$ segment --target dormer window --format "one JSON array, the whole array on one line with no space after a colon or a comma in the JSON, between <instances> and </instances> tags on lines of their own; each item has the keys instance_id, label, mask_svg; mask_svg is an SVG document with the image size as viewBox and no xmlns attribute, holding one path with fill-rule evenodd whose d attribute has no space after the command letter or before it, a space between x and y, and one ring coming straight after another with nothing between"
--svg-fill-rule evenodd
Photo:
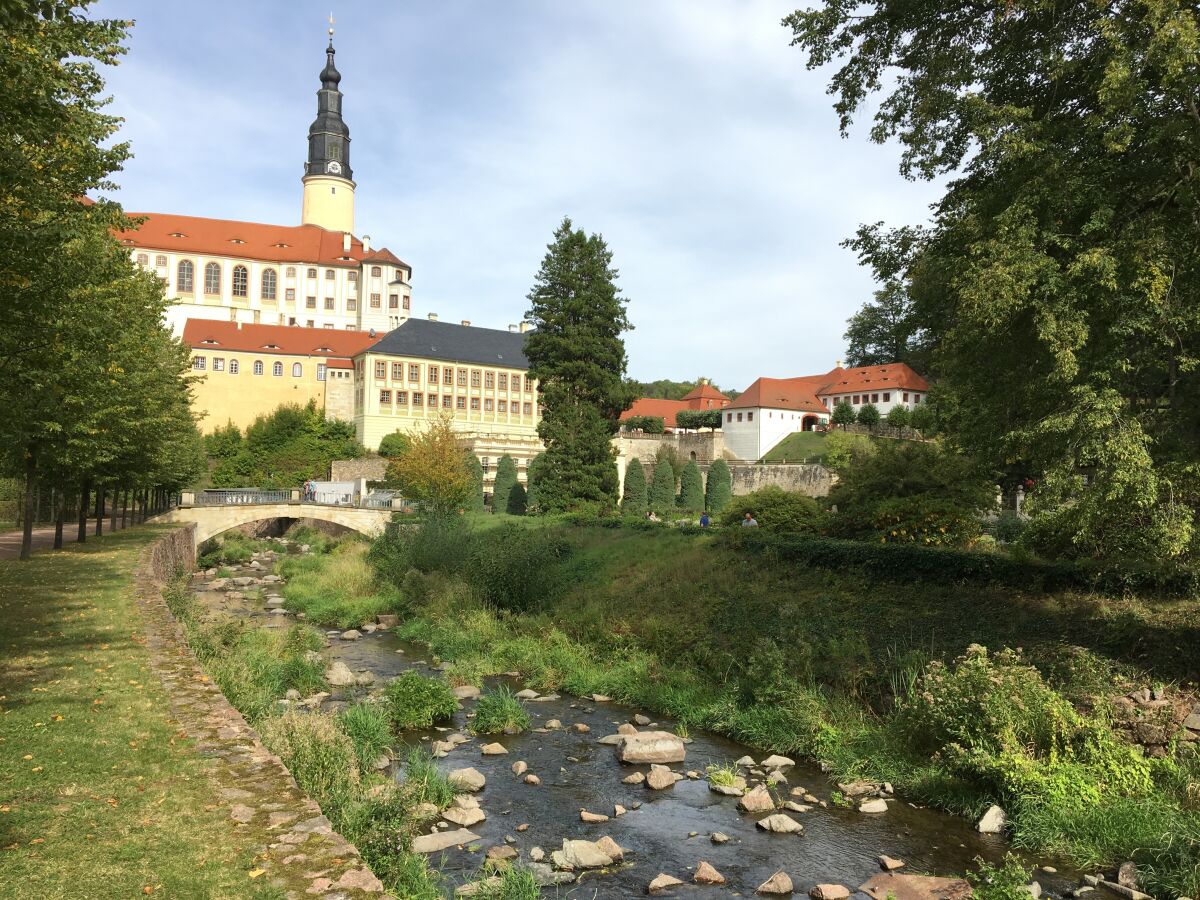
<instances>
[{"instance_id":1,"label":"dormer window","mask_svg":"<svg viewBox=\"0 0 1200 900\"><path fill-rule=\"evenodd\" d=\"M219 342L216 340L211 338L207 338L200 341L201 344L210 345L217 345Z\"/></svg>"},{"instance_id":2,"label":"dormer window","mask_svg":"<svg viewBox=\"0 0 1200 900\"><path fill-rule=\"evenodd\" d=\"M272 246L276 248L289 248L290 246L289 244L282 242L278 242L272 245Z\"/></svg>"},{"instance_id":3,"label":"dormer window","mask_svg":"<svg viewBox=\"0 0 1200 900\"><path fill-rule=\"evenodd\" d=\"M177 232L173 232L168 235L174 238L183 238L187 236L183 233Z\"/></svg>"},{"instance_id":4,"label":"dormer window","mask_svg":"<svg viewBox=\"0 0 1200 900\"><path fill-rule=\"evenodd\" d=\"M266 349L270 350L279 349L279 346L272 343L264 344L262 349Z\"/></svg>"},{"instance_id":5,"label":"dormer window","mask_svg":"<svg viewBox=\"0 0 1200 900\"><path fill-rule=\"evenodd\" d=\"M231 243L239 245L247 243L243 239L237 238L233 238L228 241Z\"/></svg>"}]
</instances>

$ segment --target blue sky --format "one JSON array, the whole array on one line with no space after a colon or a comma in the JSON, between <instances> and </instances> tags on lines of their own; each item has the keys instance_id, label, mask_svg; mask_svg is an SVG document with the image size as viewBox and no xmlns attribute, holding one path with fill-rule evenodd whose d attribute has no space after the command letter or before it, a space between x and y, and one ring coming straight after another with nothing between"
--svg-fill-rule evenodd
<instances>
[{"instance_id":1,"label":"blue sky","mask_svg":"<svg viewBox=\"0 0 1200 900\"><path fill-rule=\"evenodd\" d=\"M639 379L708 377L742 390L758 375L781 377L826 371L843 352L845 320L872 292L871 278L838 243L862 221L923 221L937 186L901 179L896 147L869 144L864 121L842 140L826 89L827 73L808 71L780 21L796 0L562 0L356 2L335 6L336 45L357 186L356 227L414 266L414 312L502 328L519 319L546 244L563 214L609 241L635 328L627 337L631 375ZM330 1L100 0L93 13L136 20L127 57L107 78L135 157L117 178L127 210L169 212L278 223L298 223L307 128L314 115Z\"/></svg>"}]
</instances>

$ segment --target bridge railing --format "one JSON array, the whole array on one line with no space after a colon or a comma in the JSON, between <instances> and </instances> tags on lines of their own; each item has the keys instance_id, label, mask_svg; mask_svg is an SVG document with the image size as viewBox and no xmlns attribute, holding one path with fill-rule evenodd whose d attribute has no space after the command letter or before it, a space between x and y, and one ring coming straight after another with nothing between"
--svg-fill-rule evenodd
<instances>
[{"instance_id":1,"label":"bridge railing","mask_svg":"<svg viewBox=\"0 0 1200 900\"><path fill-rule=\"evenodd\" d=\"M293 491L287 490L268 491L244 489L233 489L229 490L211 490L194 493L193 505L204 506L251 505L285 503L290 502L293 498Z\"/></svg>"}]
</instances>

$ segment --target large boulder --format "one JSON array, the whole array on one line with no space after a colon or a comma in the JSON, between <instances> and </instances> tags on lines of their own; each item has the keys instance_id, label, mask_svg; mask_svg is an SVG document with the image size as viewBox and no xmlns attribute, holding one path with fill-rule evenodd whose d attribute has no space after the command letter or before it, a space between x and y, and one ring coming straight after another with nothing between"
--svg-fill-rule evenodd
<instances>
[{"instance_id":1,"label":"large boulder","mask_svg":"<svg viewBox=\"0 0 1200 900\"><path fill-rule=\"evenodd\" d=\"M672 786L681 776L664 766L654 765L646 777L645 782L646 786L653 790L661 790Z\"/></svg>"},{"instance_id":2,"label":"large boulder","mask_svg":"<svg viewBox=\"0 0 1200 900\"><path fill-rule=\"evenodd\" d=\"M762 884L758 888L756 893L762 895L787 895L793 892L793 882L789 875L780 869Z\"/></svg>"},{"instance_id":3,"label":"large boulder","mask_svg":"<svg viewBox=\"0 0 1200 900\"><path fill-rule=\"evenodd\" d=\"M765 787L759 785L741 797L737 802L737 806L742 812L752 813L768 811L776 807L773 799Z\"/></svg>"},{"instance_id":4,"label":"large boulder","mask_svg":"<svg viewBox=\"0 0 1200 900\"><path fill-rule=\"evenodd\" d=\"M332 663L329 668L325 671L325 677L331 686L341 687L351 686L356 683L356 676L343 661L339 660Z\"/></svg>"},{"instance_id":5,"label":"large boulder","mask_svg":"<svg viewBox=\"0 0 1200 900\"><path fill-rule=\"evenodd\" d=\"M654 895L669 889L683 884L683 882L679 879L661 872L649 884L647 888L647 893Z\"/></svg>"},{"instance_id":6,"label":"large boulder","mask_svg":"<svg viewBox=\"0 0 1200 900\"><path fill-rule=\"evenodd\" d=\"M553 851L552 856L554 863L558 868L572 870L577 869L600 868L611 865L614 861L613 857L600 848L595 842L584 840L576 840L564 839L561 850Z\"/></svg>"},{"instance_id":7,"label":"large boulder","mask_svg":"<svg viewBox=\"0 0 1200 900\"><path fill-rule=\"evenodd\" d=\"M978 822L975 829L981 833L1001 833L1005 828L1007 821L1006 814L1002 808L997 805L992 805L983 815Z\"/></svg>"},{"instance_id":8,"label":"large boulder","mask_svg":"<svg viewBox=\"0 0 1200 900\"><path fill-rule=\"evenodd\" d=\"M412 851L416 853L434 853L480 840L479 836L464 828L450 831L436 832L431 834L414 837L411 844Z\"/></svg>"},{"instance_id":9,"label":"large boulder","mask_svg":"<svg viewBox=\"0 0 1200 900\"><path fill-rule=\"evenodd\" d=\"M481 808L468 808L450 807L442 813L442 817L448 821L465 828L470 827L484 821L487 817Z\"/></svg>"},{"instance_id":10,"label":"large boulder","mask_svg":"<svg viewBox=\"0 0 1200 900\"><path fill-rule=\"evenodd\" d=\"M666 764L683 762L686 755L686 746L677 735L661 731L650 731L624 736L616 745L618 757L622 762L634 764Z\"/></svg>"},{"instance_id":11,"label":"large boulder","mask_svg":"<svg viewBox=\"0 0 1200 900\"><path fill-rule=\"evenodd\" d=\"M476 792L482 790L486 783L486 777L473 767L452 770L447 777L451 784L465 791Z\"/></svg>"},{"instance_id":12,"label":"large boulder","mask_svg":"<svg viewBox=\"0 0 1200 900\"><path fill-rule=\"evenodd\" d=\"M778 813L766 817L756 822L757 827L763 830L774 833L789 834L801 833L804 827L785 814Z\"/></svg>"},{"instance_id":13,"label":"large boulder","mask_svg":"<svg viewBox=\"0 0 1200 900\"><path fill-rule=\"evenodd\" d=\"M814 900L846 900L850 897L850 892L845 886L838 884L818 884L809 890L809 896Z\"/></svg>"},{"instance_id":14,"label":"large boulder","mask_svg":"<svg viewBox=\"0 0 1200 900\"><path fill-rule=\"evenodd\" d=\"M706 861L701 861L696 868L693 880L697 884L718 885L727 883L725 877Z\"/></svg>"}]
</instances>

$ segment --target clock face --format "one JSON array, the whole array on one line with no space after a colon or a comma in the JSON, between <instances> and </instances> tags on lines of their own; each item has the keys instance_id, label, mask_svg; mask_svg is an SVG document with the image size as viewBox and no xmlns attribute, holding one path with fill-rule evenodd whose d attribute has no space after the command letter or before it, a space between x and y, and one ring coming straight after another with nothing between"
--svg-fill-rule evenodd
<instances>
[{"instance_id":1,"label":"clock face","mask_svg":"<svg viewBox=\"0 0 1200 900\"><path fill-rule=\"evenodd\" d=\"M327 163L326 169L327 173L334 174L336 175L341 173L342 167L340 163L335 160Z\"/></svg>"}]
</instances>

